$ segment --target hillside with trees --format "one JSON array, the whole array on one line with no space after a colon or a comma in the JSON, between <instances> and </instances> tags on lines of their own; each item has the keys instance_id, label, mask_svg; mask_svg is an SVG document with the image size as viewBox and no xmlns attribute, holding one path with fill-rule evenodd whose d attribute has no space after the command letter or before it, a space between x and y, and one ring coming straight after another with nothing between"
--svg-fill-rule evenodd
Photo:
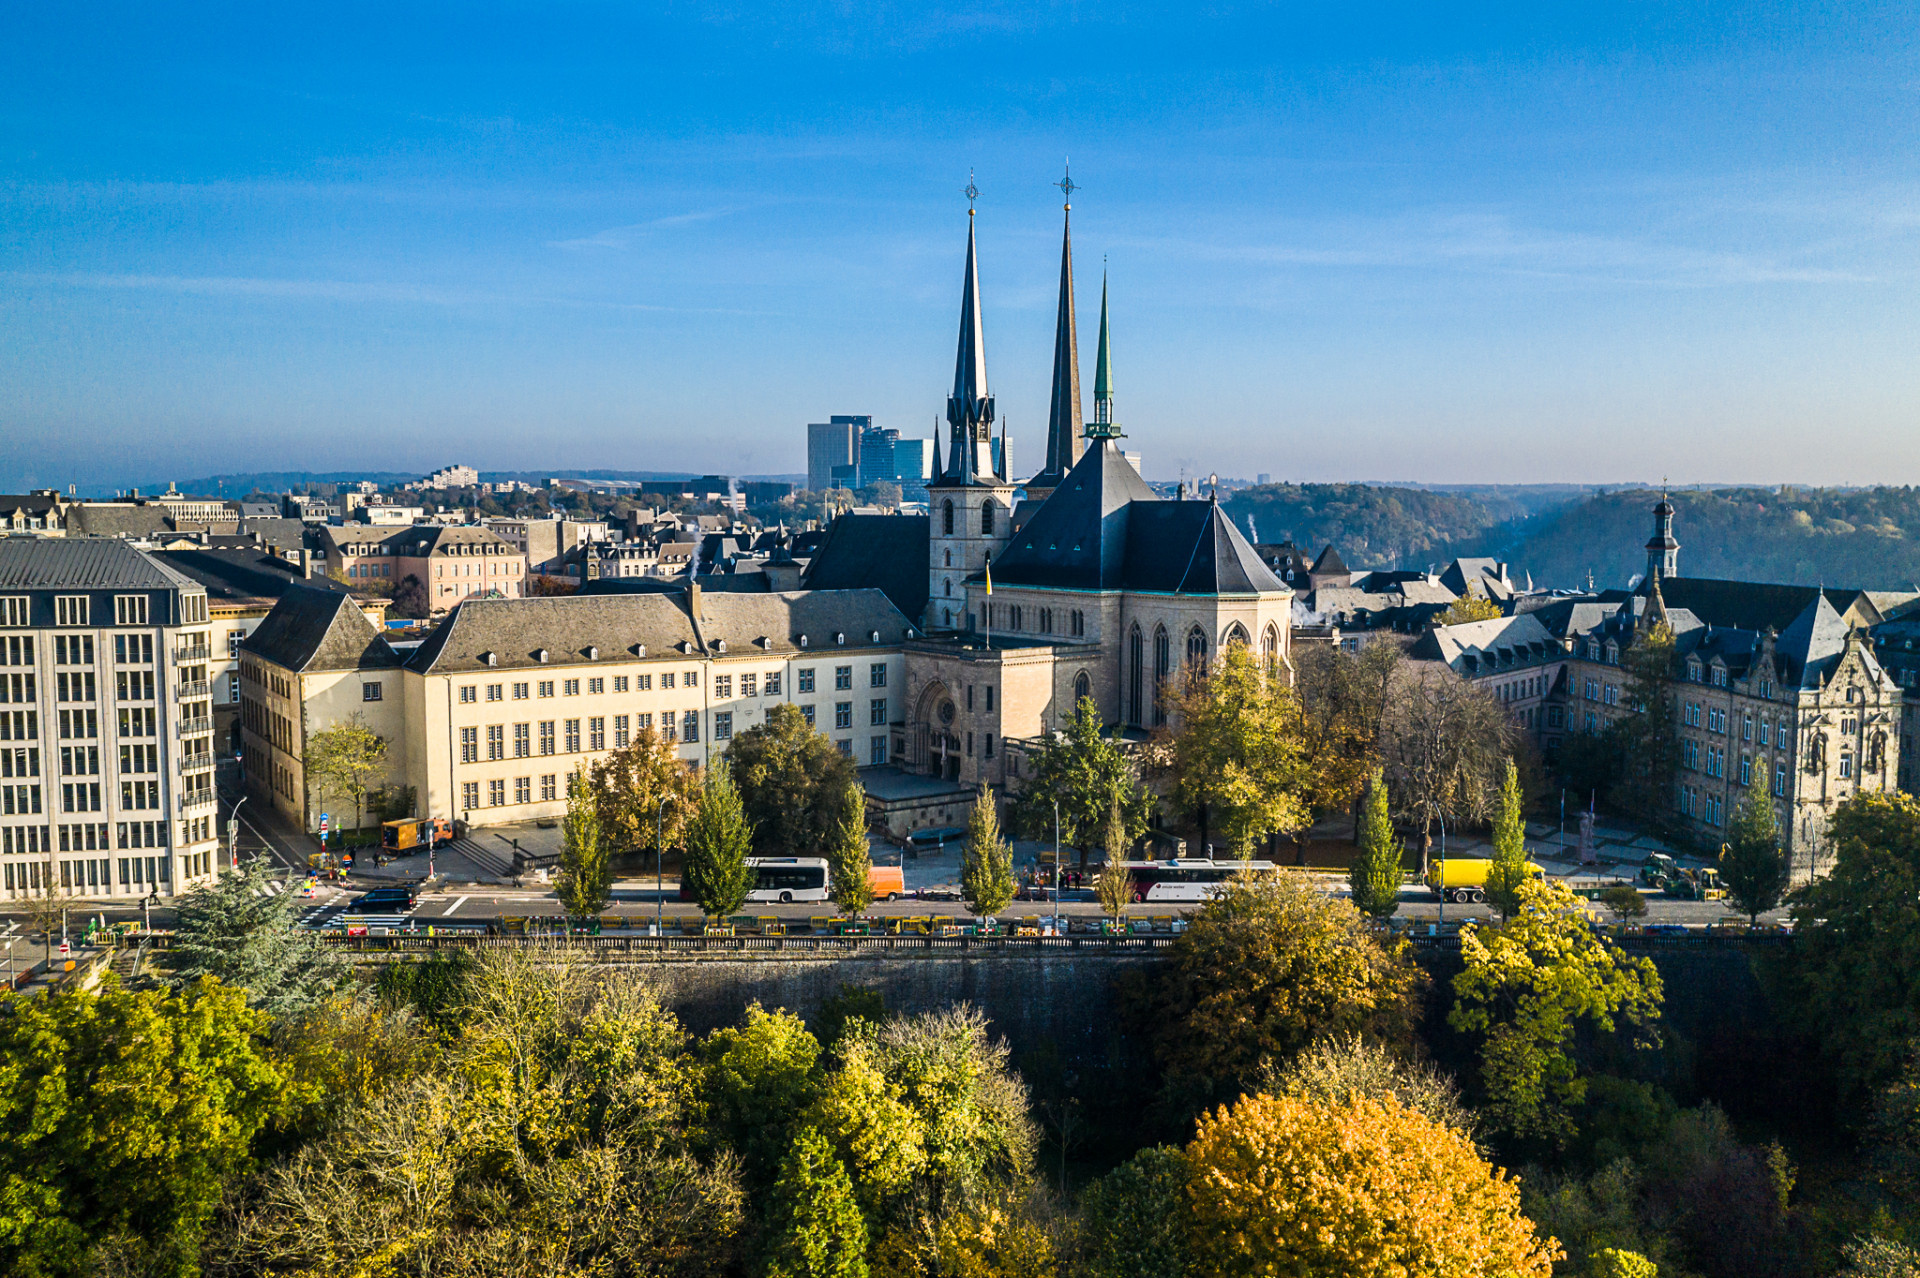
<instances>
[{"instance_id":1,"label":"hillside with trees","mask_svg":"<svg viewBox=\"0 0 1920 1278\"><path fill-rule=\"evenodd\" d=\"M1331 541L1353 569L1420 566L1446 558L1446 547L1481 537L1514 512L1514 508L1496 509L1476 498L1419 489L1343 483L1335 484L1267 484L1235 491L1224 503L1230 517L1243 531L1256 530L1258 542L1271 543L1290 541L1313 552Z\"/></svg>"},{"instance_id":2,"label":"hillside with trees","mask_svg":"<svg viewBox=\"0 0 1920 1278\"><path fill-rule=\"evenodd\" d=\"M1673 492L1682 574L1689 576L1878 589L1905 589L1920 581L1920 492L1910 487L1845 490L1782 487ZM1645 568L1644 545L1650 533L1653 495L1644 489L1593 496L1528 520L1509 523L1460 538L1445 554L1494 555L1531 574L1536 586L1583 587L1590 571L1599 588L1619 587Z\"/></svg>"}]
</instances>

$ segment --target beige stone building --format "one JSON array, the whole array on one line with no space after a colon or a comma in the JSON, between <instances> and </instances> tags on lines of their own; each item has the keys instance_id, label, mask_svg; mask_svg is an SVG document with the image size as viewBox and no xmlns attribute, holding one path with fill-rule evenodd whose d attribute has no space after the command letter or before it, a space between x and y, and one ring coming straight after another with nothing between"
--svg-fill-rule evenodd
<instances>
[{"instance_id":1,"label":"beige stone building","mask_svg":"<svg viewBox=\"0 0 1920 1278\"><path fill-rule=\"evenodd\" d=\"M418 814L455 818L477 827L563 815L567 775L652 729L670 739L689 764L705 765L778 703L792 703L861 767L884 761L904 681L903 646L918 630L876 590L742 594L702 593L696 586L683 593L592 595L464 602L416 652L403 659L344 598L305 587L291 591L243 649L249 787L313 830L326 801L337 826L344 815L308 783L302 762L312 735L357 716L389 742L390 782L414 786Z\"/></svg>"}]
</instances>

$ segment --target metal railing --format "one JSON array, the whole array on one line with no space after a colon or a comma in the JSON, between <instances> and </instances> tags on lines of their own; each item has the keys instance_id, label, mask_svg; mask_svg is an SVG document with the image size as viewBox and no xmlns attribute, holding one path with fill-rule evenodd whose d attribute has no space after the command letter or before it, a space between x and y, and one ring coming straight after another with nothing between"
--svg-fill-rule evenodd
<instances>
[{"instance_id":1,"label":"metal railing","mask_svg":"<svg viewBox=\"0 0 1920 1278\"><path fill-rule=\"evenodd\" d=\"M216 762L211 754L194 754L182 756L179 766L179 773L183 776L195 775L213 771Z\"/></svg>"},{"instance_id":2,"label":"metal railing","mask_svg":"<svg viewBox=\"0 0 1920 1278\"><path fill-rule=\"evenodd\" d=\"M210 733L213 727L211 717L197 717L178 721L177 736L185 737L203 733Z\"/></svg>"},{"instance_id":3,"label":"metal railing","mask_svg":"<svg viewBox=\"0 0 1920 1278\"><path fill-rule=\"evenodd\" d=\"M210 789L183 792L177 796L179 811L184 812L213 807L216 802L216 793Z\"/></svg>"},{"instance_id":4,"label":"metal railing","mask_svg":"<svg viewBox=\"0 0 1920 1278\"><path fill-rule=\"evenodd\" d=\"M210 649L205 646L194 646L173 650L173 659L178 664L185 664L210 661Z\"/></svg>"},{"instance_id":5,"label":"metal railing","mask_svg":"<svg viewBox=\"0 0 1920 1278\"><path fill-rule=\"evenodd\" d=\"M209 697L209 685L206 679L179 683L175 689L176 699L180 701Z\"/></svg>"}]
</instances>

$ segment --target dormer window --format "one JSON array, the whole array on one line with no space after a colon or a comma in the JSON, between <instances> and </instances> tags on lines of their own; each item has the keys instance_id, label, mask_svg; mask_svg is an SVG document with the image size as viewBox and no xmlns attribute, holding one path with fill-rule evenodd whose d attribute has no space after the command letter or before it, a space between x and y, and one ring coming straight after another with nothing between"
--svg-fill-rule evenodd
<instances>
[{"instance_id":1,"label":"dormer window","mask_svg":"<svg viewBox=\"0 0 1920 1278\"><path fill-rule=\"evenodd\" d=\"M597 646L590 645L584 651L588 660L597 660L599 652Z\"/></svg>"},{"instance_id":2,"label":"dormer window","mask_svg":"<svg viewBox=\"0 0 1920 1278\"><path fill-rule=\"evenodd\" d=\"M878 630L870 631L870 642L877 644L880 640L880 633Z\"/></svg>"},{"instance_id":3,"label":"dormer window","mask_svg":"<svg viewBox=\"0 0 1920 1278\"><path fill-rule=\"evenodd\" d=\"M712 646L715 653L725 653L727 650L727 645L725 639L717 639Z\"/></svg>"},{"instance_id":4,"label":"dormer window","mask_svg":"<svg viewBox=\"0 0 1920 1278\"><path fill-rule=\"evenodd\" d=\"M645 658L647 654L647 646L644 644L635 644L633 648L634 655L640 658Z\"/></svg>"},{"instance_id":5,"label":"dormer window","mask_svg":"<svg viewBox=\"0 0 1920 1278\"><path fill-rule=\"evenodd\" d=\"M485 666L492 667L497 666L497 655L489 650L480 654L480 659Z\"/></svg>"},{"instance_id":6,"label":"dormer window","mask_svg":"<svg viewBox=\"0 0 1920 1278\"><path fill-rule=\"evenodd\" d=\"M549 649L541 648L532 653L537 663L545 664L549 661L550 657Z\"/></svg>"},{"instance_id":7,"label":"dormer window","mask_svg":"<svg viewBox=\"0 0 1920 1278\"><path fill-rule=\"evenodd\" d=\"M805 649L809 647L809 635L802 633L797 636L798 647Z\"/></svg>"},{"instance_id":8,"label":"dormer window","mask_svg":"<svg viewBox=\"0 0 1920 1278\"><path fill-rule=\"evenodd\" d=\"M844 646L846 639L844 632L835 632L835 639L836 645Z\"/></svg>"}]
</instances>

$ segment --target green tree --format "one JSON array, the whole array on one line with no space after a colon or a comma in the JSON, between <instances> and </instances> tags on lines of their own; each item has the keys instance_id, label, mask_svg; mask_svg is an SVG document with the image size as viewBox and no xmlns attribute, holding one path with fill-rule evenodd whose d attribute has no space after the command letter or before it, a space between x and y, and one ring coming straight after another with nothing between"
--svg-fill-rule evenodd
<instances>
[{"instance_id":1,"label":"green tree","mask_svg":"<svg viewBox=\"0 0 1920 1278\"><path fill-rule=\"evenodd\" d=\"M1311 808L1315 814L1354 812L1375 769L1381 765L1382 729L1397 686L1404 677L1405 654L1397 642L1368 643L1357 655L1332 644L1301 645L1292 655L1295 691L1300 701L1303 744L1313 775Z\"/></svg>"},{"instance_id":2,"label":"green tree","mask_svg":"<svg viewBox=\"0 0 1920 1278\"><path fill-rule=\"evenodd\" d=\"M1758 915L1779 906L1789 883L1790 870L1780 842L1774 811L1763 784L1752 785L1734 813L1727 844L1720 857L1719 870L1731 905L1757 923Z\"/></svg>"},{"instance_id":3,"label":"green tree","mask_svg":"<svg viewBox=\"0 0 1920 1278\"><path fill-rule=\"evenodd\" d=\"M650 727L641 730L628 746L615 750L594 763L590 775L593 802L603 838L614 852L649 850L658 851L683 845L686 826L699 806L701 782L693 769L677 755L677 748Z\"/></svg>"},{"instance_id":4,"label":"green tree","mask_svg":"<svg viewBox=\"0 0 1920 1278\"><path fill-rule=\"evenodd\" d=\"M1176 729L1172 737L1170 767L1176 799L1186 808L1202 812L1202 821L1216 820L1235 857L1250 858L1255 841L1271 832L1292 832L1307 823L1313 772L1305 753L1299 704L1281 671L1266 669L1243 644L1229 644L1206 676L1190 678L1175 702Z\"/></svg>"},{"instance_id":5,"label":"green tree","mask_svg":"<svg viewBox=\"0 0 1920 1278\"><path fill-rule=\"evenodd\" d=\"M730 916L744 904L755 877L746 860L753 847L753 828L743 809L740 796L732 780L730 762L725 756L708 767L701 804L688 826L683 875L692 894L708 917Z\"/></svg>"},{"instance_id":6,"label":"green tree","mask_svg":"<svg viewBox=\"0 0 1920 1278\"><path fill-rule=\"evenodd\" d=\"M768 1198L770 1243L761 1273L767 1278L866 1278L867 1225L854 1195L853 1181L826 1135L809 1126L796 1133Z\"/></svg>"},{"instance_id":7,"label":"green tree","mask_svg":"<svg viewBox=\"0 0 1920 1278\"><path fill-rule=\"evenodd\" d=\"M1453 1078L1430 1064L1410 1061L1382 1045L1353 1035L1320 1039L1284 1065L1269 1061L1256 1090L1273 1095L1298 1097L1339 1105L1355 1095L1378 1101L1388 1099L1431 1120L1462 1132L1472 1132L1474 1113L1463 1104Z\"/></svg>"},{"instance_id":8,"label":"green tree","mask_svg":"<svg viewBox=\"0 0 1920 1278\"><path fill-rule=\"evenodd\" d=\"M842 814L842 798L848 785L857 783L854 764L790 702L771 707L764 722L735 735L726 752L744 810L755 831L755 848L763 856L811 856L830 844Z\"/></svg>"},{"instance_id":9,"label":"green tree","mask_svg":"<svg viewBox=\"0 0 1920 1278\"><path fill-rule=\"evenodd\" d=\"M1394 831L1388 805L1387 788L1383 770L1376 768L1362 802L1360 818L1360 851L1350 870L1349 879L1353 903L1361 912L1374 917L1385 917L1397 912L1402 878L1400 842Z\"/></svg>"},{"instance_id":10,"label":"green tree","mask_svg":"<svg viewBox=\"0 0 1920 1278\"><path fill-rule=\"evenodd\" d=\"M1139 1151L1127 1162L1089 1186L1081 1198L1083 1259L1087 1278L1185 1278L1188 1273L1188 1168L1180 1150L1156 1145Z\"/></svg>"},{"instance_id":11,"label":"green tree","mask_svg":"<svg viewBox=\"0 0 1920 1278\"><path fill-rule=\"evenodd\" d=\"M1012 825L1026 837L1045 841L1053 836L1056 802L1061 842L1078 850L1080 867L1085 868L1089 850L1103 839L1114 805L1119 806L1128 842L1145 832L1154 807L1152 796L1141 788L1134 766L1104 731L1098 707L1090 696L1078 699L1065 730L1045 735L1028 759L1025 787L1013 805Z\"/></svg>"},{"instance_id":12,"label":"green tree","mask_svg":"<svg viewBox=\"0 0 1920 1278\"><path fill-rule=\"evenodd\" d=\"M1481 1111L1495 1128L1516 1139L1562 1146L1574 1131L1569 1109L1583 1101L1586 1086L1568 1049L1580 1024L1610 1034L1621 1021L1649 1033L1659 1015L1663 988L1651 959L1630 957L1592 930L1573 891L1554 881L1528 880L1519 888L1519 911L1500 928L1487 933L1470 925L1461 933L1465 967L1453 980L1455 1003L1448 1020L1453 1029L1482 1035L1480 1080L1486 1099Z\"/></svg>"},{"instance_id":13,"label":"green tree","mask_svg":"<svg viewBox=\"0 0 1920 1278\"><path fill-rule=\"evenodd\" d=\"M731 1149L742 1157L749 1186L764 1186L774 1178L790 1142L792 1124L813 1101L816 1088L813 1070L821 1054L820 1044L797 1017L783 1010L768 1013L756 1002L748 1006L744 1027L716 1029L700 1046L699 1053L707 1065L699 1089L706 1107L708 1134L715 1152Z\"/></svg>"},{"instance_id":14,"label":"green tree","mask_svg":"<svg viewBox=\"0 0 1920 1278\"><path fill-rule=\"evenodd\" d=\"M172 985L191 988L204 978L215 978L276 1018L290 1017L322 999L347 980L348 972L337 956L323 945L316 933L297 926L303 905L293 893L277 891L280 876L264 857L244 860L209 884L196 887L177 900L175 931L165 955Z\"/></svg>"},{"instance_id":15,"label":"green tree","mask_svg":"<svg viewBox=\"0 0 1920 1278\"><path fill-rule=\"evenodd\" d=\"M1177 1087L1203 1100L1255 1082L1267 1061L1287 1061L1322 1035L1366 1034L1392 1042L1409 1041L1421 976L1401 945L1385 945L1350 902L1333 898L1290 876L1267 874L1236 879L1203 905L1176 940L1167 960L1131 994L1133 1017L1150 1042L1154 1055Z\"/></svg>"},{"instance_id":16,"label":"green tree","mask_svg":"<svg viewBox=\"0 0 1920 1278\"><path fill-rule=\"evenodd\" d=\"M984 789L970 812L966 845L964 849L961 874L962 897L969 911L977 917L988 917L996 914L1010 903L1015 891L1011 846L1000 836L997 812L992 789Z\"/></svg>"},{"instance_id":17,"label":"green tree","mask_svg":"<svg viewBox=\"0 0 1920 1278\"><path fill-rule=\"evenodd\" d=\"M10 997L0 1018L0 1052L5 1081L0 1100L0 1270L27 1278L79 1278L101 1272L98 1250L113 1252L123 1271L187 1278L198 1273L201 1239L228 1185L249 1166L251 1143L280 1108L284 1079L264 1050L266 1014L247 1007L243 992L208 978L175 993L125 991L110 977L98 993L65 992L34 999Z\"/></svg>"},{"instance_id":18,"label":"green tree","mask_svg":"<svg viewBox=\"0 0 1920 1278\"><path fill-rule=\"evenodd\" d=\"M387 741L366 727L360 715L356 713L344 722L314 734L308 739L303 761L306 777L322 799L329 794L350 799L355 807L355 829L360 828L367 793L386 772L388 761Z\"/></svg>"},{"instance_id":19,"label":"green tree","mask_svg":"<svg viewBox=\"0 0 1920 1278\"><path fill-rule=\"evenodd\" d=\"M1528 877L1524 822L1524 799L1515 762L1511 757L1507 760L1499 798L1495 810L1492 834L1493 857L1487 873L1486 890L1489 901L1500 911L1503 919L1512 917L1519 907L1519 887Z\"/></svg>"},{"instance_id":20,"label":"green tree","mask_svg":"<svg viewBox=\"0 0 1920 1278\"><path fill-rule=\"evenodd\" d=\"M1676 652L1673 631L1663 622L1657 622L1638 633L1621 658L1627 675L1623 701L1628 713L1613 725L1620 744L1621 774L1610 800L1618 810L1632 813L1657 832L1669 832L1677 827L1677 783L1681 754L1678 726L1678 707L1672 680Z\"/></svg>"},{"instance_id":21,"label":"green tree","mask_svg":"<svg viewBox=\"0 0 1920 1278\"><path fill-rule=\"evenodd\" d=\"M1622 922L1629 918L1644 917L1648 911L1646 900L1637 887L1630 883L1616 883L1604 890L1598 899Z\"/></svg>"},{"instance_id":22,"label":"green tree","mask_svg":"<svg viewBox=\"0 0 1920 1278\"><path fill-rule=\"evenodd\" d=\"M1830 873L1797 891L1792 908L1796 943L1785 969L1800 1022L1820 1041L1849 1092L1878 1087L1899 1075L1920 1028L1920 801L1903 793L1867 793L1841 803L1828 822L1827 833L1835 855Z\"/></svg>"},{"instance_id":23,"label":"green tree","mask_svg":"<svg viewBox=\"0 0 1920 1278\"><path fill-rule=\"evenodd\" d=\"M837 908L844 914L855 915L872 903L874 894L871 879L872 868L864 792L858 783L848 785L842 795L839 821L826 848L830 869L831 896Z\"/></svg>"},{"instance_id":24,"label":"green tree","mask_svg":"<svg viewBox=\"0 0 1920 1278\"><path fill-rule=\"evenodd\" d=\"M562 821L562 843L557 894L571 918L585 918L598 915L611 899L614 878L611 849L604 837L586 766L576 767L567 781L567 809Z\"/></svg>"},{"instance_id":25,"label":"green tree","mask_svg":"<svg viewBox=\"0 0 1920 1278\"><path fill-rule=\"evenodd\" d=\"M1095 896L1108 916L1117 919L1121 917L1132 899L1134 888L1127 860L1131 842L1122 810L1117 797L1110 808L1104 834L1105 861L1094 883Z\"/></svg>"}]
</instances>

